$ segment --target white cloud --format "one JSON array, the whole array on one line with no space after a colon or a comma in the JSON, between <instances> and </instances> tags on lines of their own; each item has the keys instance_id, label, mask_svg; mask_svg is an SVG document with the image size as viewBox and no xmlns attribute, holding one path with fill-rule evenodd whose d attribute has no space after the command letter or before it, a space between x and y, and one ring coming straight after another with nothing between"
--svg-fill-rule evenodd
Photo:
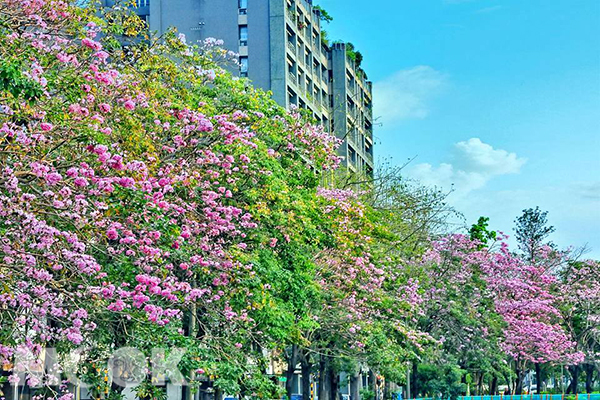
<instances>
[{"instance_id":1,"label":"white cloud","mask_svg":"<svg viewBox=\"0 0 600 400\"><path fill-rule=\"evenodd\" d=\"M580 197L589 200L600 201L600 181L596 182L579 182L573 184L573 192Z\"/></svg>"},{"instance_id":2,"label":"white cloud","mask_svg":"<svg viewBox=\"0 0 600 400\"><path fill-rule=\"evenodd\" d=\"M526 160L518 157L515 153L510 153L505 150L499 149L494 149L491 145L484 143L478 138L472 138L466 141L462 141L455 144L455 151L453 155L455 158L455 165L464 171L479 172L488 175L502 175L506 174L517 173Z\"/></svg>"},{"instance_id":3,"label":"white cloud","mask_svg":"<svg viewBox=\"0 0 600 400\"><path fill-rule=\"evenodd\" d=\"M455 197L462 197L474 190L482 188L492 179L497 176L518 173L527 160L519 157L514 153L510 153L501 149L494 149L491 145L484 143L478 138L472 138L466 141L462 141L455 144L450 156L451 162L443 163L436 167L428 163L418 164L409 171L410 176L418 180L424 185L433 186L446 190L453 188L455 192Z\"/></svg>"},{"instance_id":4,"label":"white cloud","mask_svg":"<svg viewBox=\"0 0 600 400\"><path fill-rule=\"evenodd\" d=\"M513 236L514 219L520 215L524 209L537 206L549 212L550 223L558 228L551 239L560 247L587 245L592 251L584 256L600 260L600 209L598 205L600 201L600 181L582 181L552 186L542 183L506 190L487 187L490 181L497 177L520 172L527 160L514 153L501 149L497 149L477 138L470 139L453 144L445 163L434 165L423 163L416 165L407 171L409 176L419 180L425 185L434 186L447 191L454 185L454 192L448 197L447 201L465 216L464 221L459 219L450 221L459 224L465 223L464 229L477 221L478 216L486 216L490 218L490 227ZM513 249L516 245L515 240L511 236L509 243ZM535 174L540 171L528 171Z\"/></svg>"},{"instance_id":5,"label":"white cloud","mask_svg":"<svg viewBox=\"0 0 600 400\"><path fill-rule=\"evenodd\" d=\"M391 123L407 119L422 119L428 116L430 112L428 102L441 91L447 81L446 75L428 66L417 66L412 68L398 71L394 74L374 84L374 113L376 117L380 117L383 123Z\"/></svg>"}]
</instances>

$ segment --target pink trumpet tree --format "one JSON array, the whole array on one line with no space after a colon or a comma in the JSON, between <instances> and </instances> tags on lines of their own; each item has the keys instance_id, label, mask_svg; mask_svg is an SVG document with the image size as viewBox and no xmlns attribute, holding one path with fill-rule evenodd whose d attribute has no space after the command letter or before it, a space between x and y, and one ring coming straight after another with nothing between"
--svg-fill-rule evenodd
<instances>
[{"instance_id":1,"label":"pink trumpet tree","mask_svg":"<svg viewBox=\"0 0 600 400\"><path fill-rule=\"evenodd\" d=\"M560 302L560 295L557 276L554 269L548 267L556 265L556 253L546 248L537 258L536 263L532 265L510 251L508 245L500 238L499 246L485 247L463 235L454 235L439 242L434 247L435 251L427 255L428 259L442 261L441 254L447 254L463 267L460 273L447 277L452 280L462 279L464 285L472 273L480 273L486 285L485 292L480 295L493 299L493 309L488 311L498 314L504 322L499 347L513 360L517 376L516 390L518 394L522 389L523 378L529 364L549 363L560 364L575 364L581 362L583 358L582 352L577 351L576 344L564 328L559 308Z\"/></svg>"}]
</instances>

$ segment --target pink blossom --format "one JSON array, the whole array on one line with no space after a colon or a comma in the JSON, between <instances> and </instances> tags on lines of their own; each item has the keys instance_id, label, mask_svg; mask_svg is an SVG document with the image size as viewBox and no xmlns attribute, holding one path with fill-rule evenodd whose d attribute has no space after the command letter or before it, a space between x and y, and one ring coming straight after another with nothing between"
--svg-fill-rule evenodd
<instances>
[{"instance_id":1,"label":"pink blossom","mask_svg":"<svg viewBox=\"0 0 600 400\"><path fill-rule=\"evenodd\" d=\"M134 110L136 105L132 100L126 100L123 104L124 107L128 110Z\"/></svg>"},{"instance_id":2,"label":"pink blossom","mask_svg":"<svg viewBox=\"0 0 600 400\"><path fill-rule=\"evenodd\" d=\"M109 104L105 103L101 103L98 107L99 107L100 111L104 113L110 113L111 111L111 106Z\"/></svg>"},{"instance_id":3,"label":"pink blossom","mask_svg":"<svg viewBox=\"0 0 600 400\"><path fill-rule=\"evenodd\" d=\"M129 188L133 187L135 183L134 179L129 177L123 177L118 180L119 185L120 185L124 187Z\"/></svg>"},{"instance_id":4,"label":"pink blossom","mask_svg":"<svg viewBox=\"0 0 600 400\"><path fill-rule=\"evenodd\" d=\"M93 55L103 61L106 60L109 56L109 54L107 52L103 51L99 51Z\"/></svg>"},{"instance_id":5,"label":"pink blossom","mask_svg":"<svg viewBox=\"0 0 600 400\"><path fill-rule=\"evenodd\" d=\"M62 180L62 176L59 174L55 172L53 172L46 175L45 179L47 184L50 185L55 185Z\"/></svg>"},{"instance_id":6,"label":"pink blossom","mask_svg":"<svg viewBox=\"0 0 600 400\"><path fill-rule=\"evenodd\" d=\"M98 51L102 49L102 45L98 42L95 41L88 38L85 38L81 40L82 45L83 45L91 49L96 50Z\"/></svg>"},{"instance_id":7,"label":"pink blossom","mask_svg":"<svg viewBox=\"0 0 600 400\"><path fill-rule=\"evenodd\" d=\"M115 240L118 238L118 234L115 228L110 228L106 233L109 240Z\"/></svg>"},{"instance_id":8,"label":"pink blossom","mask_svg":"<svg viewBox=\"0 0 600 400\"><path fill-rule=\"evenodd\" d=\"M125 308L126 304L121 300L118 300L112 303L107 306L107 309L113 311L121 311Z\"/></svg>"}]
</instances>

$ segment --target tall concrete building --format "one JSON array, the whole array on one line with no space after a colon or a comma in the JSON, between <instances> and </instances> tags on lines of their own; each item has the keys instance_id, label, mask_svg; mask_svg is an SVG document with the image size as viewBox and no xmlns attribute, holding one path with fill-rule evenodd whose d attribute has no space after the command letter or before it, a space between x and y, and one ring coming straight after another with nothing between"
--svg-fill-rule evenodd
<instances>
[{"instance_id":1,"label":"tall concrete building","mask_svg":"<svg viewBox=\"0 0 600 400\"><path fill-rule=\"evenodd\" d=\"M185 34L189 44L211 37L224 40L224 48L235 51L240 57L239 75L250 79L255 86L272 91L274 100L284 107L296 106L310 110L316 120L344 141L338 152L344 157L343 163L350 171L373 175L373 141L372 84L366 78L365 74L348 55L346 43L335 43L329 46L321 40L321 14L318 8L313 7L312 0L137 0L137 13L148 22L151 30L161 33L172 27ZM110 4L115 0L104 0Z\"/></svg>"}]
</instances>

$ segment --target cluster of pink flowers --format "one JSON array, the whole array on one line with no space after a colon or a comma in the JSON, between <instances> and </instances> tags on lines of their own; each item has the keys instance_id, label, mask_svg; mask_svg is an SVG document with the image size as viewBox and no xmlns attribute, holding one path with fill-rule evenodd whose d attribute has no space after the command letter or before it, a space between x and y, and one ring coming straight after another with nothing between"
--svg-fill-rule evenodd
<instances>
[{"instance_id":1,"label":"cluster of pink flowers","mask_svg":"<svg viewBox=\"0 0 600 400\"><path fill-rule=\"evenodd\" d=\"M504 241L500 241L499 250L492 251L486 247L480 248L479 243L464 235L450 235L434 243L433 249L425 255L426 262L442 263L446 260L459 260L460 270L453 271L452 276L440 276L441 279L450 279L457 285L463 285L470 281L474 273L481 273L486 284L487 293L481 293L475 298L491 297L494 301L494 312L498 313L506 323L500 348L513 359L521 362L528 361L534 363L554 362L559 363L577 363L582 361L582 355L576 348L576 344L561 325L561 315L558 308L560 300L552 288L557 282L557 278L544 262L555 256L554 252L546 252L533 263L528 263L523 258L512 253ZM428 294L434 299L442 295L439 290ZM500 235L501 240L507 237Z\"/></svg>"},{"instance_id":2,"label":"cluster of pink flowers","mask_svg":"<svg viewBox=\"0 0 600 400\"><path fill-rule=\"evenodd\" d=\"M115 62L95 23L83 25L70 3L57 0L0 0L0 12L17 21L23 15L32 22L26 33L13 32L0 39L2 50L19 47L30 59L23 75L43 87L44 100L27 105L16 102L0 105L0 149L19 156L4 158L0 178L1 259L3 268L0 277L11 283L8 293L0 295L0 308L11 315L16 324L30 327L30 332L16 332L10 343L0 343L0 363L8 362L17 347L24 344L31 349L53 342L81 345L92 343L100 321L109 318L138 321L160 327L181 323L182 311L197 302L233 326L252 323L253 303L250 294L246 305L229 304L229 292L249 291L239 283L257 274L247 258L257 248L253 232L262 226L252 213L254 204L247 199L243 190L269 183L258 152L267 149L253 123L266 117L262 113L238 110L216 115L176 104L150 96L139 76ZM318 167L333 168L340 162L335 153L339 140L295 115L277 118L287 133L288 149L266 150L274 160L303 157ZM364 281L366 291L373 291L382 284L383 274L366 255L347 258ZM270 235L261 245L275 252L291 240L289 235ZM366 299L353 295L347 303L357 316ZM210 81L223 72L214 67L200 73ZM218 40L206 40L205 47L219 46Z\"/></svg>"}]
</instances>

